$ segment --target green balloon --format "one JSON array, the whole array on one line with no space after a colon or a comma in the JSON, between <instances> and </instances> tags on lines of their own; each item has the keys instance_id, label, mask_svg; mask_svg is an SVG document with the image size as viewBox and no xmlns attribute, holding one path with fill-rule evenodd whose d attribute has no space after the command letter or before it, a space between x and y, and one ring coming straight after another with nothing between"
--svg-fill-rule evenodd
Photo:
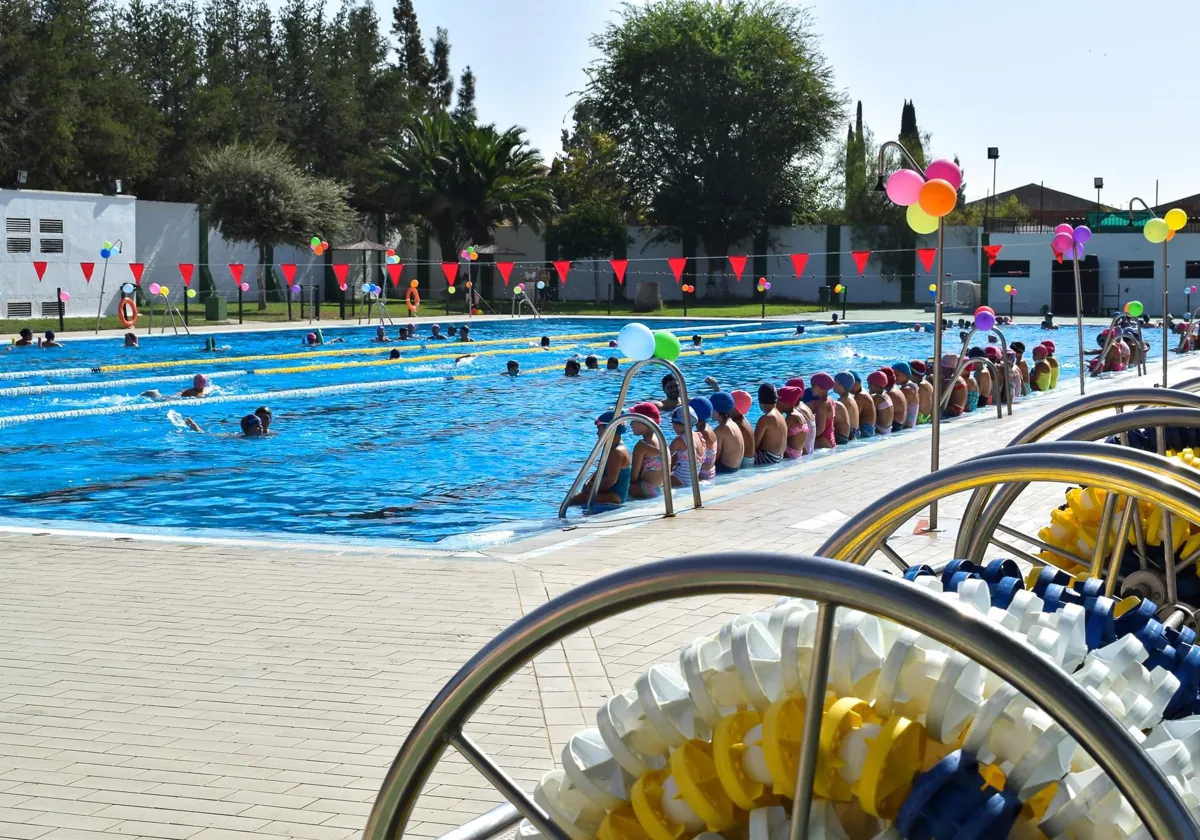
<instances>
[{"instance_id":1,"label":"green balloon","mask_svg":"<svg viewBox=\"0 0 1200 840\"><path fill-rule=\"evenodd\" d=\"M1131 317L1136 318L1140 317L1144 311L1144 307L1142 303L1137 301L1131 301L1128 306L1128 313Z\"/></svg>"},{"instance_id":2,"label":"green balloon","mask_svg":"<svg viewBox=\"0 0 1200 840\"><path fill-rule=\"evenodd\" d=\"M667 361L672 362L679 358L682 349L679 338L670 332L664 330L654 332L655 348L653 357Z\"/></svg>"},{"instance_id":3,"label":"green balloon","mask_svg":"<svg viewBox=\"0 0 1200 840\"><path fill-rule=\"evenodd\" d=\"M321 238L314 236L310 240L310 246L315 247L321 244Z\"/></svg>"},{"instance_id":4,"label":"green balloon","mask_svg":"<svg viewBox=\"0 0 1200 840\"><path fill-rule=\"evenodd\" d=\"M111 250L113 246L111 242L109 241L105 241L102 246L102 248L107 250Z\"/></svg>"}]
</instances>

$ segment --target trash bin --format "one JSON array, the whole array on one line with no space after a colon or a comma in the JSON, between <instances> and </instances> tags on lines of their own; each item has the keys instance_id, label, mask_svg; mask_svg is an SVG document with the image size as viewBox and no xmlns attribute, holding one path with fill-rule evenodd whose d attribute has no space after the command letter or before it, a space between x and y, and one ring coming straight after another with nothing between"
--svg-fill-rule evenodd
<instances>
[{"instance_id":1,"label":"trash bin","mask_svg":"<svg viewBox=\"0 0 1200 840\"><path fill-rule=\"evenodd\" d=\"M829 286L826 285L818 287L818 302L822 310L827 310L830 302L831 290Z\"/></svg>"},{"instance_id":2,"label":"trash bin","mask_svg":"<svg viewBox=\"0 0 1200 840\"><path fill-rule=\"evenodd\" d=\"M224 297L214 296L210 296L204 301L205 320L212 322L223 322L228 320L228 302Z\"/></svg>"}]
</instances>

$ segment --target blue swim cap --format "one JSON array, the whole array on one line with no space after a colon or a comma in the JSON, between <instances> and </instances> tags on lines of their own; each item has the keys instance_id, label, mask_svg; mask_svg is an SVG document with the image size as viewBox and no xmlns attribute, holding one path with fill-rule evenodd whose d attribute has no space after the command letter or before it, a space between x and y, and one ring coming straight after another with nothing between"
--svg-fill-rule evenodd
<instances>
[{"instance_id":1,"label":"blue swim cap","mask_svg":"<svg viewBox=\"0 0 1200 840\"><path fill-rule=\"evenodd\" d=\"M714 412L727 415L732 413L735 407L733 399L729 393L723 391L719 391L712 394L708 399Z\"/></svg>"},{"instance_id":2,"label":"blue swim cap","mask_svg":"<svg viewBox=\"0 0 1200 840\"><path fill-rule=\"evenodd\" d=\"M797 325L796 328L796 334L804 334L805 330L805 329L804 325Z\"/></svg>"},{"instance_id":3,"label":"blue swim cap","mask_svg":"<svg viewBox=\"0 0 1200 840\"><path fill-rule=\"evenodd\" d=\"M610 410L602 413L598 416L595 422L598 427L605 428L611 423L615 416L613 412ZM616 437L620 437L626 432L626 426L620 423L615 432Z\"/></svg>"},{"instance_id":4,"label":"blue swim cap","mask_svg":"<svg viewBox=\"0 0 1200 840\"><path fill-rule=\"evenodd\" d=\"M848 391L852 389L856 379L854 375L848 371L843 371L834 375L834 379L835 383Z\"/></svg>"},{"instance_id":5,"label":"blue swim cap","mask_svg":"<svg viewBox=\"0 0 1200 840\"><path fill-rule=\"evenodd\" d=\"M699 421L706 421L711 418L713 411L713 405L709 398L701 396L690 399L688 404Z\"/></svg>"},{"instance_id":6,"label":"blue swim cap","mask_svg":"<svg viewBox=\"0 0 1200 840\"><path fill-rule=\"evenodd\" d=\"M859 374L855 371L848 371L852 377L855 384L861 384L861 379Z\"/></svg>"},{"instance_id":7,"label":"blue swim cap","mask_svg":"<svg viewBox=\"0 0 1200 840\"><path fill-rule=\"evenodd\" d=\"M891 367L894 373L899 373L903 374L907 377L911 378L912 375L910 366L907 362L902 361L891 364Z\"/></svg>"}]
</instances>

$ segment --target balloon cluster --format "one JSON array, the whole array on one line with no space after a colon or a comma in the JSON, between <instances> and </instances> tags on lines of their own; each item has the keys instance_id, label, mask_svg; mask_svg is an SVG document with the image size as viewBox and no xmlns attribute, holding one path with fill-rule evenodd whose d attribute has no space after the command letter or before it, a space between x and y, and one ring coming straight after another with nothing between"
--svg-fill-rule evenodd
<instances>
[{"instance_id":1,"label":"balloon cluster","mask_svg":"<svg viewBox=\"0 0 1200 840\"><path fill-rule=\"evenodd\" d=\"M312 236L309 241L310 248L315 256L323 256L325 252L330 249L329 243L317 236Z\"/></svg>"},{"instance_id":2,"label":"balloon cluster","mask_svg":"<svg viewBox=\"0 0 1200 840\"><path fill-rule=\"evenodd\" d=\"M1005 285L1004 290L1008 295L1014 296L1018 292L1015 286L1009 285Z\"/></svg>"},{"instance_id":3,"label":"balloon cluster","mask_svg":"<svg viewBox=\"0 0 1200 840\"><path fill-rule=\"evenodd\" d=\"M1124 312L1132 318L1140 318L1144 312L1144 305L1139 301L1128 301L1124 307Z\"/></svg>"},{"instance_id":4,"label":"balloon cluster","mask_svg":"<svg viewBox=\"0 0 1200 840\"><path fill-rule=\"evenodd\" d=\"M1197 287L1193 285L1185 288L1185 294L1195 294L1197 291Z\"/></svg>"},{"instance_id":5,"label":"balloon cluster","mask_svg":"<svg viewBox=\"0 0 1200 840\"><path fill-rule=\"evenodd\" d=\"M847 289L844 285L839 283L835 285L833 290L835 294L842 294Z\"/></svg>"},{"instance_id":6,"label":"balloon cluster","mask_svg":"<svg viewBox=\"0 0 1200 840\"><path fill-rule=\"evenodd\" d=\"M148 288L151 295L155 295L164 294L163 289L164 287L157 283L151 283Z\"/></svg>"},{"instance_id":7,"label":"balloon cluster","mask_svg":"<svg viewBox=\"0 0 1200 840\"><path fill-rule=\"evenodd\" d=\"M380 295L382 290L381 287L375 284L367 283L363 283L361 286L361 290L364 294L371 295Z\"/></svg>"},{"instance_id":8,"label":"balloon cluster","mask_svg":"<svg viewBox=\"0 0 1200 840\"><path fill-rule=\"evenodd\" d=\"M695 290L695 286L688 284L683 284L681 287L682 292L687 293L693 293L694 295Z\"/></svg>"},{"instance_id":9,"label":"balloon cluster","mask_svg":"<svg viewBox=\"0 0 1200 840\"><path fill-rule=\"evenodd\" d=\"M519 283L514 287L513 292L514 296L518 296L524 294L525 290L524 283ZM541 288L543 284L539 281L539 288Z\"/></svg>"},{"instance_id":10,"label":"balloon cluster","mask_svg":"<svg viewBox=\"0 0 1200 840\"><path fill-rule=\"evenodd\" d=\"M1176 232L1182 229L1189 222L1186 212L1178 208L1174 208L1166 213L1165 218L1153 218L1147 221L1143 229L1144 236L1150 242L1156 244L1173 239Z\"/></svg>"},{"instance_id":11,"label":"balloon cluster","mask_svg":"<svg viewBox=\"0 0 1200 840\"><path fill-rule=\"evenodd\" d=\"M1057 226L1054 230L1054 234L1051 244L1055 252L1063 255L1068 258L1083 259L1085 253L1084 246L1090 239L1092 235L1091 229L1084 225L1073 227L1069 224L1064 223Z\"/></svg>"},{"instance_id":12,"label":"balloon cluster","mask_svg":"<svg viewBox=\"0 0 1200 840\"><path fill-rule=\"evenodd\" d=\"M678 337L669 331L663 330L655 332L639 322L625 325L619 333L617 339L617 346L625 356L636 361L642 361L652 358L673 362L680 357L682 348Z\"/></svg>"},{"instance_id":13,"label":"balloon cluster","mask_svg":"<svg viewBox=\"0 0 1200 840\"><path fill-rule=\"evenodd\" d=\"M771 288L771 283L761 276L757 282L757 291L762 292L769 291Z\"/></svg>"},{"instance_id":14,"label":"balloon cluster","mask_svg":"<svg viewBox=\"0 0 1200 840\"><path fill-rule=\"evenodd\" d=\"M927 166L924 173L909 169L900 169L892 173L886 183L886 193L891 201L900 206L907 207L906 218L911 229L918 234L929 234L937 231L939 220L953 211L957 201L957 191L962 183L962 172L958 165L947 159L936 159Z\"/></svg>"},{"instance_id":15,"label":"balloon cluster","mask_svg":"<svg viewBox=\"0 0 1200 840\"><path fill-rule=\"evenodd\" d=\"M478 254L474 246L472 245L464 249L460 253L460 259L467 261L474 261L478 260Z\"/></svg>"},{"instance_id":16,"label":"balloon cluster","mask_svg":"<svg viewBox=\"0 0 1200 840\"><path fill-rule=\"evenodd\" d=\"M107 241L105 241L102 245L100 252L101 258L106 260L115 255L120 253L120 244Z\"/></svg>"},{"instance_id":17,"label":"balloon cluster","mask_svg":"<svg viewBox=\"0 0 1200 840\"><path fill-rule=\"evenodd\" d=\"M388 265L400 263L400 257L396 254L395 249L390 248L386 250L385 260Z\"/></svg>"},{"instance_id":18,"label":"balloon cluster","mask_svg":"<svg viewBox=\"0 0 1200 840\"><path fill-rule=\"evenodd\" d=\"M937 291L937 287L936 283L931 283L928 288L928 290L931 296L936 296Z\"/></svg>"},{"instance_id":19,"label":"balloon cluster","mask_svg":"<svg viewBox=\"0 0 1200 840\"><path fill-rule=\"evenodd\" d=\"M991 307L985 306L980 306L975 310L974 317L974 324L976 329L984 332L992 330L996 323L996 316L994 311Z\"/></svg>"}]
</instances>

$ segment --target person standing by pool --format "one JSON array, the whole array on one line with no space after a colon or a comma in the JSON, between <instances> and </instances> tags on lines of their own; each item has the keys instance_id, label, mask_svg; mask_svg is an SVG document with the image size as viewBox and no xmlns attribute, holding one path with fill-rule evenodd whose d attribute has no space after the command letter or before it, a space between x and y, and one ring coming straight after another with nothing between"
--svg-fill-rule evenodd
<instances>
[{"instance_id":1,"label":"person standing by pool","mask_svg":"<svg viewBox=\"0 0 1200 840\"><path fill-rule=\"evenodd\" d=\"M699 478L703 481L710 481L714 479L716 473L715 466L717 455L717 438L715 430L708 423L713 413L713 407L709 398L701 396L689 399L689 406L692 410L696 418L695 430L703 444L702 450L697 450L697 455L701 460L698 469Z\"/></svg>"},{"instance_id":2,"label":"person standing by pool","mask_svg":"<svg viewBox=\"0 0 1200 840\"><path fill-rule=\"evenodd\" d=\"M868 389L872 400L876 418L876 433L881 436L890 434L893 429L894 407L887 388L888 378L880 369L868 375Z\"/></svg>"},{"instance_id":3,"label":"person standing by pool","mask_svg":"<svg viewBox=\"0 0 1200 840\"><path fill-rule=\"evenodd\" d=\"M870 438L876 435L876 428L877 414L873 398L868 394L863 393L861 380L857 372L849 371L854 383L852 392L859 414L859 429L861 438Z\"/></svg>"},{"instance_id":4,"label":"person standing by pool","mask_svg":"<svg viewBox=\"0 0 1200 840\"><path fill-rule=\"evenodd\" d=\"M595 471L584 484L580 491L570 501L570 505L587 505L591 494L592 485L599 481L593 503L617 506L623 505L629 496L632 471L632 457L622 438L626 427L620 423L615 431L613 443L604 464L598 464ZM595 421L598 437L602 436L614 418L613 411L604 411Z\"/></svg>"},{"instance_id":5,"label":"person standing by pool","mask_svg":"<svg viewBox=\"0 0 1200 840\"><path fill-rule=\"evenodd\" d=\"M631 429L641 438L635 445L632 456L630 496L639 499L656 498L662 494L663 465L663 454L652 426L637 420L631 420ZM657 424L661 421L661 415L656 404L649 402L643 402L632 407L631 413L643 416Z\"/></svg>"},{"instance_id":6,"label":"person standing by pool","mask_svg":"<svg viewBox=\"0 0 1200 840\"><path fill-rule=\"evenodd\" d=\"M743 464L744 452L744 444L741 430L733 423L733 418L735 407L732 395L723 391L717 391L710 396L709 400L713 410L713 416L719 424L715 430L717 451L715 466L715 474L731 474L737 472Z\"/></svg>"},{"instance_id":7,"label":"person standing by pool","mask_svg":"<svg viewBox=\"0 0 1200 840\"><path fill-rule=\"evenodd\" d=\"M917 425L923 425L932 423L932 410L933 386L927 376L927 366L925 362L915 358L908 363L918 388L918 404Z\"/></svg>"},{"instance_id":8,"label":"person standing by pool","mask_svg":"<svg viewBox=\"0 0 1200 840\"><path fill-rule=\"evenodd\" d=\"M756 450L755 431L749 422L746 416L753 404L753 399L749 393L743 390L735 390L731 392L731 396L734 401L734 410L731 416L732 423L742 435L743 443L743 468L753 466L756 462Z\"/></svg>"},{"instance_id":9,"label":"person standing by pool","mask_svg":"<svg viewBox=\"0 0 1200 840\"><path fill-rule=\"evenodd\" d=\"M910 429L916 427L919 410L919 393L917 384L911 380L912 372L909 363L902 361L895 363L891 366L898 386L905 402L905 413L904 428Z\"/></svg>"},{"instance_id":10,"label":"person standing by pool","mask_svg":"<svg viewBox=\"0 0 1200 840\"><path fill-rule=\"evenodd\" d=\"M705 450L705 440L693 429L697 422L696 414L690 407L680 405L673 410L671 416L672 426L675 436L668 447L671 460L671 469L670 476L672 487L690 487L692 483L690 460L693 454L688 452L688 435L692 438L692 451L697 459L702 458ZM701 463L697 463L697 473Z\"/></svg>"},{"instance_id":11,"label":"person standing by pool","mask_svg":"<svg viewBox=\"0 0 1200 840\"><path fill-rule=\"evenodd\" d=\"M1034 366L1030 374L1030 385L1031 391L1042 392L1050 390L1051 370L1048 360L1048 351L1044 345L1036 345L1032 351Z\"/></svg>"},{"instance_id":12,"label":"person standing by pool","mask_svg":"<svg viewBox=\"0 0 1200 840\"><path fill-rule=\"evenodd\" d=\"M817 409L815 413L815 448L830 449L834 448L836 444L836 418L835 401L829 392L834 388L835 383L832 377L826 372L819 372L811 378L811 390L817 404Z\"/></svg>"},{"instance_id":13,"label":"person standing by pool","mask_svg":"<svg viewBox=\"0 0 1200 840\"><path fill-rule=\"evenodd\" d=\"M860 423L858 404L852 392L855 384L854 376L848 371L843 371L834 375L834 392L837 396L837 400L846 416L847 429L846 434L846 441L836 440L839 445L859 438L860 434L859 422Z\"/></svg>"},{"instance_id":14,"label":"person standing by pool","mask_svg":"<svg viewBox=\"0 0 1200 840\"><path fill-rule=\"evenodd\" d=\"M778 409L778 395L774 385L764 382L758 388L758 402L762 414L755 427L755 465L777 464L782 461L787 447L788 428L785 421Z\"/></svg>"}]
</instances>

